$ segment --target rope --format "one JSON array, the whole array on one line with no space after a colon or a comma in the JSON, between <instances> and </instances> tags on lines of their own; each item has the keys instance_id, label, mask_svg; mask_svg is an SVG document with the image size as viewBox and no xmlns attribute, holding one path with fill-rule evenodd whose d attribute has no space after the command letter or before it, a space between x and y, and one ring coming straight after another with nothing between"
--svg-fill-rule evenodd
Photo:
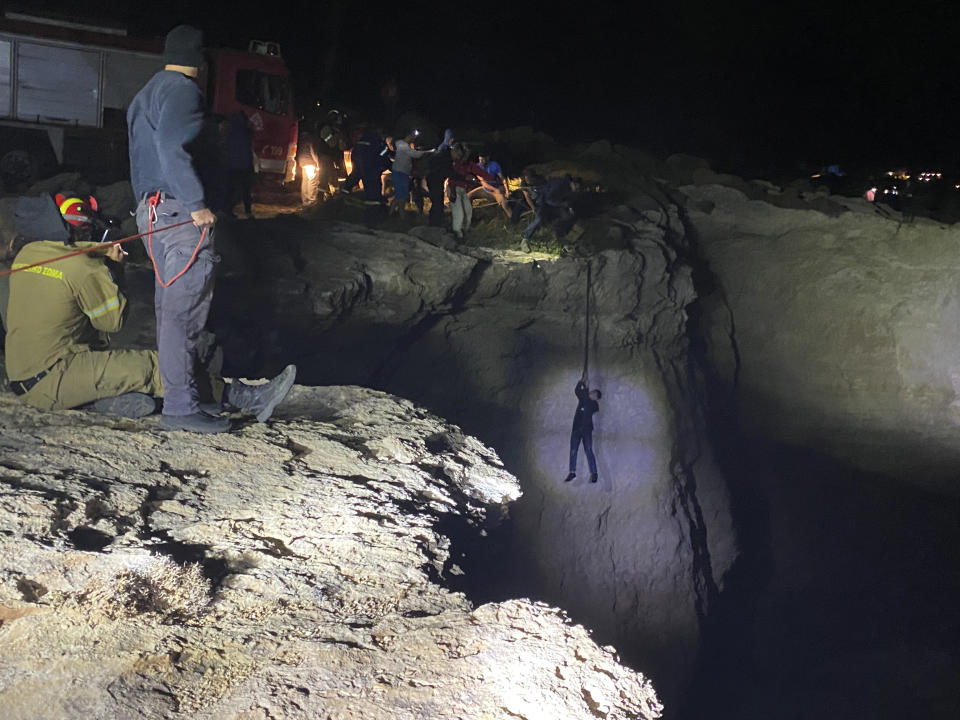
<instances>
[{"instance_id":1,"label":"rope","mask_svg":"<svg viewBox=\"0 0 960 720\"><path fill-rule=\"evenodd\" d=\"M68 258L102 249L110 246L119 245L155 233L161 232L192 223L192 220L188 220L165 227L158 230L151 230L114 241L95 245L77 250L54 258L38 262L28 265L0 272L0 277L11 275L14 273L49 264Z\"/></svg>"},{"instance_id":2,"label":"rope","mask_svg":"<svg viewBox=\"0 0 960 720\"><path fill-rule=\"evenodd\" d=\"M590 315L590 298L592 282L592 267L589 259L587 262L587 288L586 297L585 320L584 360L583 378L588 377L589 343Z\"/></svg>"},{"instance_id":3,"label":"rope","mask_svg":"<svg viewBox=\"0 0 960 720\"><path fill-rule=\"evenodd\" d=\"M147 234L147 246L157 283L163 288L167 288L183 275L193 264L206 235L207 228L202 228L199 240L191 256L183 268L168 281L164 282L160 275L152 249L152 236L156 232L153 227L156 217L156 206L162 203L162 195L159 191L149 199L149 224ZM159 231L165 230L193 221L186 221L175 225L167 226Z\"/></svg>"}]
</instances>

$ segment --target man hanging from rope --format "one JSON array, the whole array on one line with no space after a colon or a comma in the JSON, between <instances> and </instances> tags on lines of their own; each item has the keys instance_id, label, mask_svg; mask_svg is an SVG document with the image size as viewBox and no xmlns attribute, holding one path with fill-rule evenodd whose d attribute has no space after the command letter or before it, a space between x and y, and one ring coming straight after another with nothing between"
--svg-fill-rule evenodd
<instances>
[{"instance_id":1,"label":"man hanging from rope","mask_svg":"<svg viewBox=\"0 0 960 720\"><path fill-rule=\"evenodd\" d=\"M566 483L572 481L576 476L577 461L579 446L583 444L590 471L590 483L596 483L598 479L598 471L592 443L593 422L592 418L593 414L599 411L599 404L602 394L599 389L588 390L588 378L585 372L575 388L575 393L579 401L573 421L570 440L569 473L565 479Z\"/></svg>"}]
</instances>

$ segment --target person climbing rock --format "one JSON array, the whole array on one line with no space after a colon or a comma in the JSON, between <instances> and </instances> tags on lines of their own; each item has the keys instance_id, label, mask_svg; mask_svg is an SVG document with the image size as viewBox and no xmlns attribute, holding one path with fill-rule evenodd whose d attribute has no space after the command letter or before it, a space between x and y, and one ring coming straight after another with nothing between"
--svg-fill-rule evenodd
<instances>
[{"instance_id":1,"label":"person climbing rock","mask_svg":"<svg viewBox=\"0 0 960 720\"><path fill-rule=\"evenodd\" d=\"M93 411L137 419L156 411L156 398L165 396L157 351L108 349L108 334L121 330L128 311L127 300L120 286L124 253L119 244L98 242L103 235L99 230L90 232L90 225L96 225L95 201L65 198L59 209L51 196L19 197L15 210L16 231L26 242L15 258L12 268L5 353L10 389L26 403L43 410L63 410L92 404ZM251 385L236 381L225 386L215 362L206 362L198 400L221 408L250 410L263 423L292 388L297 369L292 364L267 384ZM191 426L160 424L166 429L182 429L212 433L229 428L229 419L210 416L211 421ZM90 251L64 258L64 254L86 249ZM202 360L214 357L217 353L204 351Z\"/></svg>"},{"instance_id":2,"label":"person climbing rock","mask_svg":"<svg viewBox=\"0 0 960 720\"><path fill-rule=\"evenodd\" d=\"M573 422L570 440L569 473L565 478L565 482L571 482L576 476L576 471L579 445L583 444L590 471L590 483L596 483L598 479L598 471L592 443L593 422L592 418L593 414L599 411L599 404L602 394L599 389L588 390L586 374L576 384L575 393L579 401Z\"/></svg>"}]
</instances>

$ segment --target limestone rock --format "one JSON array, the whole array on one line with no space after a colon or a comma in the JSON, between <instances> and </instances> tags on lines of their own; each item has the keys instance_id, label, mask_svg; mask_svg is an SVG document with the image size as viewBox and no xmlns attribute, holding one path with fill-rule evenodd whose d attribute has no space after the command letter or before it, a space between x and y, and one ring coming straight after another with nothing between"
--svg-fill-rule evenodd
<instances>
[{"instance_id":1,"label":"limestone rock","mask_svg":"<svg viewBox=\"0 0 960 720\"><path fill-rule=\"evenodd\" d=\"M0 698L5 720L76 718L356 718L479 718L484 717L655 718L662 708L648 681L618 664L612 648L599 648L583 629L542 604L513 600L474 607L465 595L450 589L458 538L440 531L445 518L459 517L467 528L495 522L520 489L492 450L408 402L360 387L296 388L269 425L248 424L229 434L214 437L158 431L157 419L123 420L81 412L42 413L16 403L10 395L0 397Z\"/></svg>"},{"instance_id":2,"label":"limestone rock","mask_svg":"<svg viewBox=\"0 0 960 720\"><path fill-rule=\"evenodd\" d=\"M960 449L955 436L960 419L960 302L956 288L957 266L956 229L919 218L909 225L877 214L782 209L719 186L689 186L682 189L691 200L690 221L696 229L702 253L722 288L722 302L713 302L710 326L714 328L714 365L725 370L727 382L738 386L741 415L749 426L791 444L818 449L861 468L911 478L932 488L957 493L955 478ZM736 317L736 359L731 353L724 315ZM707 199L715 206L709 213L696 209Z\"/></svg>"}]
</instances>

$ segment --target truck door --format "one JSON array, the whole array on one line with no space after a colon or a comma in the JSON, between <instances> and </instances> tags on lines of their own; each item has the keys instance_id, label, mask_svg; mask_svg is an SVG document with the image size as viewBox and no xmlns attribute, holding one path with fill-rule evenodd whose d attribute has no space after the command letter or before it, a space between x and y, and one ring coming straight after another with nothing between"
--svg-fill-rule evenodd
<instances>
[{"instance_id":1,"label":"truck door","mask_svg":"<svg viewBox=\"0 0 960 720\"><path fill-rule=\"evenodd\" d=\"M11 84L10 80L11 74L11 67L10 63L11 55L11 42L6 40L0 40L0 116L5 118L10 117L12 110L12 105Z\"/></svg>"}]
</instances>

